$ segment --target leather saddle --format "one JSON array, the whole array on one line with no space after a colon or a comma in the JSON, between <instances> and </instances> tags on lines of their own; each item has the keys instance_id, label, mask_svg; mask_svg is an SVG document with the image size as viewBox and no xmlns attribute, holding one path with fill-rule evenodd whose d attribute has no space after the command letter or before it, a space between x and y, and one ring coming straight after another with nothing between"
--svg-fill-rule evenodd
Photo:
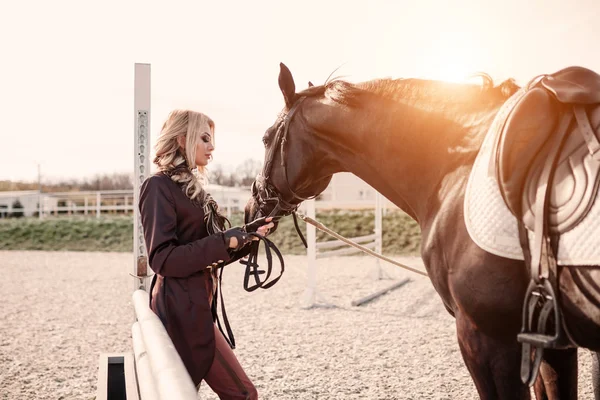
<instances>
[{"instance_id":1,"label":"leather saddle","mask_svg":"<svg viewBox=\"0 0 600 400\"><path fill-rule=\"evenodd\" d=\"M584 67L570 67L551 74L536 78L527 85L525 93L508 114L495 144L494 168L501 194L508 208L529 230L534 231L536 218L547 218L535 214L536 197L541 183L542 172L549 157L557 156L548 187L549 202L547 211L548 233L559 234L572 229L586 216L594 201L598 189L600 174L600 81L600 75ZM562 142L556 155L552 154L557 140Z\"/></svg>"},{"instance_id":2,"label":"leather saddle","mask_svg":"<svg viewBox=\"0 0 600 400\"><path fill-rule=\"evenodd\" d=\"M497 138L493 160L498 185L505 203L517 219L521 246L523 250L525 263L530 269L530 283L525 295L522 317L522 329L516 338L522 344L521 367L521 380L531 386L535 382L541 363L543 351L547 348L563 348L574 342L562 320L560 307L557 297L558 290L557 238L580 223L588 213L595 200L598 188L600 165L600 76L593 71L580 67L570 67L549 75L544 75L533 80L525 87L507 116ZM528 231L533 232L533 240L530 244ZM534 357L531 349L536 348Z\"/></svg>"}]
</instances>

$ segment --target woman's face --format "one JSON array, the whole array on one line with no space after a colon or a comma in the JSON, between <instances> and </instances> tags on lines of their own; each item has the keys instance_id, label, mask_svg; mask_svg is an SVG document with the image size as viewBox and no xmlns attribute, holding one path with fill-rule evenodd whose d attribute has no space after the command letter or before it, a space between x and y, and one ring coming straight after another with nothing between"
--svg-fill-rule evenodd
<instances>
[{"instance_id":1,"label":"woman's face","mask_svg":"<svg viewBox=\"0 0 600 400\"><path fill-rule=\"evenodd\" d=\"M207 165L212 158L212 153L214 149L214 145L213 134L210 129L208 125L204 129L203 127L200 139L196 146L196 155L195 164L199 167L203 167Z\"/></svg>"}]
</instances>

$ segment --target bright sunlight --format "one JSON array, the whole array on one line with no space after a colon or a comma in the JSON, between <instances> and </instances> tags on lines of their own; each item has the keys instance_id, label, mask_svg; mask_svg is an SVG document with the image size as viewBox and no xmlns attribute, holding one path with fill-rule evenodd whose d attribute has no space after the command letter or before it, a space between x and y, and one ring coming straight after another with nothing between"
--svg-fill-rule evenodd
<instances>
[{"instance_id":1,"label":"bright sunlight","mask_svg":"<svg viewBox=\"0 0 600 400\"><path fill-rule=\"evenodd\" d=\"M449 32L443 36L439 37L437 41L433 43L428 61L427 59L423 66L423 77L427 79L439 80L451 82L463 83L469 81L473 74L479 71L476 65L480 64L480 50L478 44L469 37L464 37L456 33Z\"/></svg>"}]
</instances>

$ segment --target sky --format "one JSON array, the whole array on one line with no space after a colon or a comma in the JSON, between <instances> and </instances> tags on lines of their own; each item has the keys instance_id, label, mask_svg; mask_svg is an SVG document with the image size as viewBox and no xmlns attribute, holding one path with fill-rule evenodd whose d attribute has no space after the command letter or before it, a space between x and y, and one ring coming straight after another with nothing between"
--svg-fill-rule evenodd
<instances>
[{"instance_id":1,"label":"sky","mask_svg":"<svg viewBox=\"0 0 600 400\"><path fill-rule=\"evenodd\" d=\"M39 164L42 180L81 179L101 174L126 173L133 171L134 83L134 63L151 63L151 142L153 146L163 122L173 108L188 108L208 114L216 123L215 163L231 171L248 157L262 161L265 153L260 139L284 105L277 82L280 61L289 66L299 90L305 88L310 79L314 84L322 84L337 67L336 75L353 82L385 77L455 80L477 71L487 72L498 82L511 76L521 84L538 74L550 73L573 64L600 71L600 52L593 50L600 35L600 3L596 0L561 1L549 0L511 0L495 1L475 0L315 1L289 2L281 0L228 1L46 0L0 1L0 179L37 181Z\"/></svg>"}]
</instances>

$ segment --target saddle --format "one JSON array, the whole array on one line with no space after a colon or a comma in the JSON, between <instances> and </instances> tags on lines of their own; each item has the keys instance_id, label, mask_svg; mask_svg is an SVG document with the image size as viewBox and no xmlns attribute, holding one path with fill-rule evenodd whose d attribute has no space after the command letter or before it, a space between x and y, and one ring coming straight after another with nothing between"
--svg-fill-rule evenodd
<instances>
[{"instance_id":1,"label":"saddle","mask_svg":"<svg viewBox=\"0 0 600 400\"><path fill-rule=\"evenodd\" d=\"M531 82L524 96L517 102L507 118L496 143L495 164L496 175L501 194L507 206L516 218L521 219L529 230L534 231L536 216L535 207L537 190L540 185L541 173L552 149L553 143L562 140L553 171L553 178L549 185L552 189L550 194L548 214L548 226L550 233L557 234L563 233L575 227L587 214L596 196L600 174L600 81L600 75L581 67L570 67Z\"/></svg>"},{"instance_id":2,"label":"saddle","mask_svg":"<svg viewBox=\"0 0 600 400\"><path fill-rule=\"evenodd\" d=\"M564 104L580 104L587 105L600 103L600 76L595 72L583 67L573 66L559 71L554 74L546 76L542 79L541 84L556 97L557 100Z\"/></svg>"},{"instance_id":3,"label":"saddle","mask_svg":"<svg viewBox=\"0 0 600 400\"><path fill-rule=\"evenodd\" d=\"M544 75L531 81L506 118L496 139L493 166L500 191L505 203L517 220L520 240L526 264L530 268L531 280L524 299L521 333L516 338L522 343L521 380L531 386L536 380L544 348L563 348L575 343L569 335L567 326L563 323L558 300L557 245L560 234L574 228L588 213L595 200L598 191L600 172L600 75L583 67L570 67L549 75ZM533 233L533 240L530 247L528 231Z\"/></svg>"}]
</instances>

